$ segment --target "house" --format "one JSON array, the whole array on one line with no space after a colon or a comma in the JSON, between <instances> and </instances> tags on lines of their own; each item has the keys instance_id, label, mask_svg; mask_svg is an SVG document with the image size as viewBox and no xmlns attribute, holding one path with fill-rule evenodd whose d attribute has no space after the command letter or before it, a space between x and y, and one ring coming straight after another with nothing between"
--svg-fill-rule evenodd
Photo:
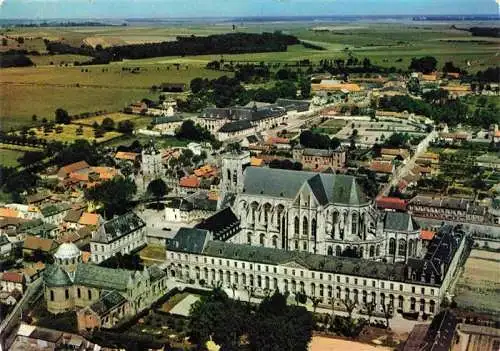
<instances>
[{"instance_id":1,"label":"house","mask_svg":"<svg viewBox=\"0 0 500 351\"><path fill-rule=\"evenodd\" d=\"M370 165L370 170L378 174L382 175L393 174L395 170L395 168L394 164L390 161L373 160Z\"/></svg>"},{"instance_id":2,"label":"house","mask_svg":"<svg viewBox=\"0 0 500 351\"><path fill-rule=\"evenodd\" d=\"M20 212L12 208L2 207L0 207L0 218L17 218L21 217Z\"/></svg>"},{"instance_id":3,"label":"house","mask_svg":"<svg viewBox=\"0 0 500 351\"><path fill-rule=\"evenodd\" d=\"M384 210L402 211L406 211L407 204L406 200L394 197L389 197L381 196L375 199L377 200L375 201L377 208Z\"/></svg>"},{"instance_id":4,"label":"house","mask_svg":"<svg viewBox=\"0 0 500 351\"><path fill-rule=\"evenodd\" d=\"M9 240L7 235L4 235L0 234L0 258L4 258L10 256L13 248L13 245L10 240Z\"/></svg>"},{"instance_id":5,"label":"house","mask_svg":"<svg viewBox=\"0 0 500 351\"><path fill-rule=\"evenodd\" d=\"M21 323L17 332L14 336L14 339L9 349L13 351L39 351L60 350L99 351L118 351L118 348L103 347L90 341L79 335L63 332L57 330L39 327Z\"/></svg>"},{"instance_id":6,"label":"house","mask_svg":"<svg viewBox=\"0 0 500 351\"><path fill-rule=\"evenodd\" d=\"M144 102L137 102L129 105L125 110L125 112L128 112L134 114L145 114L148 110L148 105Z\"/></svg>"},{"instance_id":7,"label":"house","mask_svg":"<svg viewBox=\"0 0 500 351\"><path fill-rule=\"evenodd\" d=\"M102 224L96 232L92 236L90 247L91 248L92 262L99 263L110 258L118 253L124 254L128 254L146 244L145 235L146 224L140 217L133 212L128 213L112 219Z\"/></svg>"},{"instance_id":8,"label":"house","mask_svg":"<svg viewBox=\"0 0 500 351\"><path fill-rule=\"evenodd\" d=\"M0 291L5 291L12 292L15 290L19 290L22 294L25 290L26 286L26 281L25 277L22 273L16 272L11 272L7 271L7 272L0 273Z\"/></svg>"},{"instance_id":9,"label":"house","mask_svg":"<svg viewBox=\"0 0 500 351\"><path fill-rule=\"evenodd\" d=\"M460 198L434 196L436 197L418 195L409 201L407 210L416 216L443 220L477 223L483 223L487 216L488 211L487 207L477 205L471 200Z\"/></svg>"},{"instance_id":10,"label":"house","mask_svg":"<svg viewBox=\"0 0 500 351\"><path fill-rule=\"evenodd\" d=\"M23 254L32 255L35 251L39 251L45 254L52 254L56 249L58 245L54 240L50 239L42 238L35 236L27 235L23 243Z\"/></svg>"},{"instance_id":11,"label":"house","mask_svg":"<svg viewBox=\"0 0 500 351\"><path fill-rule=\"evenodd\" d=\"M319 171L330 168L337 170L345 168L346 162L346 150L341 146L334 150L304 148L299 144L293 149L293 157L295 161L301 162L304 168Z\"/></svg>"},{"instance_id":12,"label":"house","mask_svg":"<svg viewBox=\"0 0 500 351\"><path fill-rule=\"evenodd\" d=\"M191 176L184 177L180 179L179 184L180 187L183 188L192 189L196 189L200 187L200 182L199 178L195 175L191 175Z\"/></svg>"},{"instance_id":13,"label":"house","mask_svg":"<svg viewBox=\"0 0 500 351\"><path fill-rule=\"evenodd\" d=\"M40 210L43 216L43 221L48 224L58 225L62 223L67 214L71 209L70 205L66 203L59 204L54 204L48 205L44 207Z\"/></svg>"},{"instance_id":14,"label":"house","mask_svg":"<svg viewBox=\"0 0 500 351\"><path fill-rule=\"evenodd\" d=\"M222 210L203 220L194 227L198 229L207 230L211 235L214 240L219 240L226 241L240 231L240 221L234 213L230 207L226 207L226 208Z\"/></svg>"},{"instance_id":15,"label":"house","mask_svg":"<svg viewBox=\"0 0 500 351\"><path fill-rule=\"evenodd\" d=\"M63 219L64 224L67 229L77 229L80 227L79 223L78 223L83 213L83 209L70 209L66 214L64 218Z\"/></svg>"},{"instance_id":16,"label":"house","mask_svg":"<svg viewBox=\"0 0 500 351\"><path fill-rule=\"evenodd\" d=\"M290 142L289 139L281 137L276 137L270 136L265 143L277 149L288 150L291 148Z\"/></svg>"},{"instance_id":17,"label":"house","mask_svg":"<svg viewBox=\"0 0 500 351\"><path fill-rule=\"evenodd\" d=\"M71 173L86 169L87 169L91 166L85 161L81 161L74 163L61 167L57 173L57 177L61 180L68 178Z\"/></svg>"},{"instance_id":18,"label":"house","mask_svg":"<svg viewBox=\"0 0 500 351\"><path fill-rule=\"evenodd\" d=\"M21 292L16 289L11 292L5 291L4 291L0 289L0 303L5 304L3 305L13 306L17 304L21 299L23 295L22 294Z\"/></svg>"},{"instance_id":19,"label":"house","mask_svg":"<svg viewBox=\"0 0 500 351\"><path fill-rule=\"evenodd\" d=\"M80 218L79 219L78 224L82 225L83 226L89 226L98 227L102 221L102 217L98 214L95 213L83 212Z\"/></svg>"},{"instance_id":20,"label":"house","mask_svg":"<svg viewBox=\"0 0 500 351\"><path fill-rule=\"evenodd\" d=\"M305 112L309 110L310 106L310 101L304 100L298 100L290 99L278 98L275 103L277 106L285 108L287 112L295 111L298 112Z\"/></svg>"},{"instance_id":21,"label":"house","mask_svg":"<svg viewBox=\"0 0 500 351\"><path fill-rule=\"evenodd\" d=\"M426 152L420 155L419 155L415 162L419 165L438 165L440 159L439 154L431 152Z\"/></svg>"},{"instance_id":22,"label":"house","mask_svg":"<svg viewBox=\"0 0 500 351\"><path fill-rule=\"evenodd\" d=\"M217 206L218 196L214 196L212 192L208 192L205 190L201 190L184 197L173 199L166 204L165 209L165 220L171 222L183 222L187 223L209 217L216 212Z\"/></svg>"},{"instance_id":23,"label":"house","mask_svg":"<svg viewBox=\"0 0 500 351\"><path fill-rule=\"evenodd\" d=\"M26 198L26 203L29 205L39 205L44 202L50 199L50 195L49 194L41 193L34 193L36 194L27 195ZM64 173L67 171L64 171L60 173L65 177ZM62 170L61 168L60 172ZM59 177L59 172L58 175Z\"/></svg>"},{"instance_id":24,"label":"house","mask_svg":"<svg viewBox=\"0 0 500 351\"><path fill-rule=\"evenodd\" d=\"M138 159L140 155L140 154L132 152L130 152L118 151L115 155L115 159L119 161L129 161L133 163L135 163Z\"/></svg>"},{"instance_id":25,"label":"house","mask_svg":"<svg viewBox=\"0 0 500 351\"><path fill-rule=\"evenodd\" d=\"M410 155L409 151L407 149L395 148L382 148L381 151L381 156L383 159L392 160L397 159L395 160L403 161L404 164L409 159Z\"/></svg>"}]
</instances>

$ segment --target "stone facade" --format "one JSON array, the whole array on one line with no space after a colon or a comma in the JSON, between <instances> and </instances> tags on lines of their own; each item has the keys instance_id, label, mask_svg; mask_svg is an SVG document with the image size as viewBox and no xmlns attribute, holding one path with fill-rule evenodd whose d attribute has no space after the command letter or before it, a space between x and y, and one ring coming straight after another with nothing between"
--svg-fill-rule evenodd
<instances>
[{"instance_id":1,"label":"stone facade","mask_svg":"<svg viewBox=\"0 0 500 351\"><path fill-rule=\"evenodd\" d=\"M142 157L141 168L142 174L145 178L150 179L154 179L162 177L165 173L164 168L162 161L162 157L161 153L151 141L150 144L144 147L142 151Z\"/></svg>"},{"instance_id":2,"label":"stone facade","mask_svg":"<svg viewBox=\"0 0 500 351\"><path fill-rule=\"evenodd\" d=\"M446 295L449 286L464 261L471 243L463 233L455 233L451 227L445 227L434 239L425 257L420 259L412 259L411 263L387 263L358 259L317 255L305 252L295 252L216 241L209 241L210 237L200 238L199 233L195 241L186 230L174 238L167 241L166 260L169 267L168 274L176 279L201 285L231 287L244 291L253 290L255 296L265 296L268 291L278 290L294 294L300 291L310 296L318 297L321 301L320 305L330 306L332 298L337 308L341 308L343 300L349 299L357 303L358 308L363 308L366 303L375 302L377 312L382 312L382 305L387 306L394 311L399 310L404 312L417 311L433 314L437 313L441 301Z\"/></svg>"},{"instance_id":3,"label":"stone facade","mask_svg":"<svg viewBox=\"0 0 500 351\"><path fill-rule=\"evenodd\" d=\"M101 315L104 319L99 326L107 326L110 313L114 313L115 317L112 324L116 322L118 316L122 317L131 316L147 308L167 291L166 276L165 272L154 266L147 268L142 271L131 271L101 267L93 264L83 264L80 250L73 244L63 243L54 255L54 264L47 267L43 275L44 295L48 311L55 314L82 309L90 306L91 310ZM114 299L107 295L112 291ZM87 322L92 325L91 317ZM87 323L82 320L83 326ZM85 314L79 317L84 318Z\"/></svg>"},{"instance_id":4,"label":"stone facade","mask_svg":"<svg viewBox=\"0 0 500 351\"><path fill-rule=\"evenodd\" d=\"M119 253L124 254L128 254L146 244L146 235L145 231L146 226L143 220L133 212L130 212L108 221L101 225L97 231L92 236L90 246L92 262L99 263Z\"/></svg>"},{"instance_id":5,"label":"stone facade","mask_svg":"<svg viewBox=\"0 0 500 351\"><path fill-rule=\"evenodd\" d=\"M303 164L303 168L315 170L324 170L330 168L336 170L345 168L346 162L346 152L344 148L340 147L335 150L328 150L305 148L299 145L293 149L293 159Z\"/></svg>"}]
</instances>

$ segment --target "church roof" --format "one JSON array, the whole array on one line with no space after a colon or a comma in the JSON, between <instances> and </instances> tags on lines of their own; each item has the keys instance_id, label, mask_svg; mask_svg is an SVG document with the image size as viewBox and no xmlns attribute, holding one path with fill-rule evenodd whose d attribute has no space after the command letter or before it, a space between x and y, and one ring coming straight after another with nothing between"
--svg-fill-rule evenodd
<instances>
[{"instance_id":1,"label":"church roof","mask_svg":"<svg viewBox=\"0 0 500 351\"><path fill-rule=\"evenodd\" d=\"M54 257L62 259L68 259L77 257L81 255L81 251L78 248L74 243L70 243L64 242L58 248L54 255Z\"/></svg>"},{"instance_id":2,"label":"church roof","mask_svg":"<svg viewBox=\"0 0 500 351\"><path fill-rule=\"evenodd\" d=\"M79 264L77 267L75 277L75 284L111 290L126 291L129 278L131 278L134 272L122 269L115 269L103 267L92 264Z\"/></svg>"},{"instance_id":3,"label":"church roof","mask_svg":"<svg viewBox=\"0 0 500 351\"><path fill-rule=\"evenodd\" d=\"M409 232L418 230L421 228L418 224L410 214L402 212L387 212L385 216L384 223L384 229L388 230L397 231L409 231Z\"/></svg>"},{"instance_id":4,"label":"church roof","mask_svg":"<svg viewBox=\"0 0 500 351\"><path fill-rule=\"evenodd\" d=\"M266 168L254 167L248 167L245 171L245 176L243 192L247 194L286 198L292 199L296 196L303 184L307 182L320 204L334 203L348 205L361 205L371 202L361 189L355 177L346 175L309 172Z\"/></svg>"},{"instance_id":5,"label":"church roof","mask_svg":"<svg viewBox=\"0 0 500 351\"><path fill-rule=\"evenodd\" d=\"M70 286L73 284L70 278L66 272L58 265L51 265L44 271L43 276L45 284L49 287L57 287Z\"/></svg>"},{"instance_id":6,"label":"church roof","mask_svg":"<svg viewBox=\"0 0 500 351\"><path fill-rule=\"evenodd\" d=\"M106 292L94 303L90 307L91 310L95 312L99 316L103 316L113 309L118 307L124 304L127 300L118 292L114 290L112 291Z\"/></svg>"}]
</instances>

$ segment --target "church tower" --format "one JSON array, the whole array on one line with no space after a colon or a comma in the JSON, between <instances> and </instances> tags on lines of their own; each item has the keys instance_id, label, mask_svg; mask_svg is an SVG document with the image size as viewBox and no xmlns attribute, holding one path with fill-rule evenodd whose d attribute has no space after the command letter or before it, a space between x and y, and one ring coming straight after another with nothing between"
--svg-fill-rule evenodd
<instances>
[{"instance_id":1,"label":"church tower","mask_svg":"<svg viewBox=\"0 0 500 351\"><path fill-rule=\"evenodd\" d=\"M250 165L250 153L247 151L243 151L239 152L231 152L227 153L222 156L222 168L220 186L219 207L222 207L224 200L227 196L234 195L242 191L244 179L243 174L245 168Z\"/></svg>"},{"instance_id":2,"label":"church tower","mask_svg":"<svg viewBox=\"0 0 500 351\"><path fill-rule=\"evenodd\" d=\"M153 179L162 177L164 174L164 168L162 162L162 158L161 153L156 147L152 140L151 142L144 147L142 151L142 159L141 168L143 176L148 179Z\"/></svg>"}]
</instances>

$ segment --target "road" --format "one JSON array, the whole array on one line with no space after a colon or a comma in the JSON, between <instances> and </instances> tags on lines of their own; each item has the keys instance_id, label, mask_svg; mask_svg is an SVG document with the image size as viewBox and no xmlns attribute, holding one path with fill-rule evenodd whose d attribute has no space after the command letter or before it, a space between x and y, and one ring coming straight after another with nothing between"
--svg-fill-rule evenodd
<instances>
[{"instance_id":1,"label":"road","mask_svg":"<svg viewBox=\"0 0 500 351\"><path fill-rule=\"evenodd\" d=\"M430 142L434 140L437 136L437 131L432 131L419 144L415 153L408 161L405 165L396 170L388 184L385 185L379 193L379 196L386 196L389 194L391 187L398 185L401 179L405 177L415 166L417 158L427 151Z\"/></svg>"},{"instance_id":2,"label":"road","mask_svg":"<svg viewBox=\"0 0 500 351\"><path fill-rule=\"evenodd\" d=\"M6 319L1 322L0 327L0 351L7 350L7 348L5 344L9 336L14 328L19 324L21 317L22 311L31 303L32 298L36 296L41 292L42 284L42 278L40 277L30 284L27 288L21 300L17 303L12 312L8 315Z\"/></svg>"}]
</instances>

